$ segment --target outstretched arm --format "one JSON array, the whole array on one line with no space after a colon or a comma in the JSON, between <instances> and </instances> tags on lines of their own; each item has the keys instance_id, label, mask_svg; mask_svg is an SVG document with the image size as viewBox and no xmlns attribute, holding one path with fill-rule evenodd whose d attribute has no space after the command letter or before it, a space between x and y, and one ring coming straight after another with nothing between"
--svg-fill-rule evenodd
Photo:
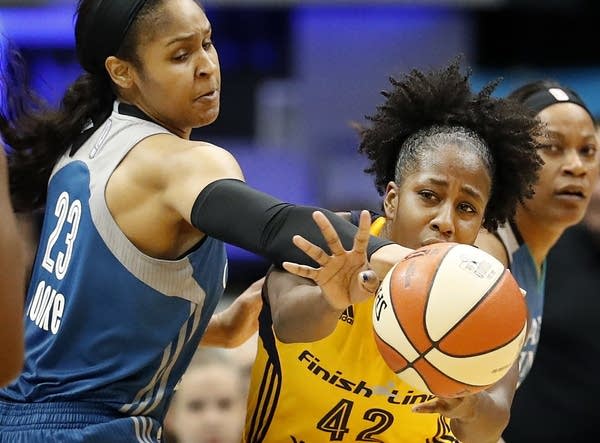
<instances>
[{"instance_id":1,"label":"outstretched arm","mask_svg":"<svg viewBox=\"0 0 600 443\"><path fill-rule=\"evenodd\" d=\"M158 194L166 213L174 213L201 232L265 257L278 266L285 261L315 265L313 261L294 246L292 240L293 236L298 234L324 249L327 245L318 229L312 221L312 214L317 208L287 203L250 187L245 184L238 165L230 154L215 146L197 143L189 146L191 142L173 140L169 154L160 156L160 169L155 165L156 175L144 168L143 176L159 183L151 184L160 190ZM357 227L330 211L321 210L334 226L343 246L350 250ZM371 236L367 249L368 256L390 241ZM157 143L167 139L156 136L152 139Z\"/></svg>"},{"instance_id":2,"label":"outstretched arm","mask_svg":"<svg viewBox=\"0 0 600 443\"><path fill-rule=\"evenodd\" d=\"M232 304L222 311L213 315L202 338L200 345L204 346L233 348L239 346L247 341L258 329L258 318L262 305L262 298L261 294L263 285L265 281L265 276L252 284L232 302Z\"/></svg>"},{"instance_id":3,"label":"outstretched arm","mask_svg":"<svg viewBox=\"0 0 600 443\"><path fill-rule=\"evenodd\" d=\"M0 387L6 384L19 375L22 367L24 351L23 334L23 304L25 293L24 245L18 232L10 200L8 189L8 176L6 160L3 148L0 147L0 212L1 216L0 229L0 334Z\"/></svg>"},{"instance_id":4,"label":"outstretched arm","mask_svg":"<svg viewBox=\"0 0 600 443\"><path fill-rule=\"evenodd\" d=\"M351 250L344 249L334 228L322 213L316 212L313 217L325 239L331 254L299 236L294 237L294 243L321 266L316 268L284 262L284 268L295 275L279 271L272 271L267 280L267 291L276 335L282 342L308 342L318 340L327 336L334 330L340 315L349 305L365 300L373 295L378 285L378 280L374 272L366 268L366 247L369 236L370 216L365 210L361 215L360 224Z\"/></svg>"}]
</instances>

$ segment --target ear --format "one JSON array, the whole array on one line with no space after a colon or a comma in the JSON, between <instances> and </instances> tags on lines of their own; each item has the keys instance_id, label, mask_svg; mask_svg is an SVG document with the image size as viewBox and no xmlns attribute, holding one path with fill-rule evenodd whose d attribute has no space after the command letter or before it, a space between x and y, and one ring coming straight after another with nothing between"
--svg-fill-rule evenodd
<instances>
[{"instance_id":1,"label":"ear","mask_svg":"<svg viewBox=\"0 0 600 443\"><path fill-rule=\"evenodd\" d=\"M127 89L131 88L134 82L133 75L133 68L131 63L110 55L105 62L105 66L112 81L121 89Z\"/></svg>"},{"instance_id":2,"label":"ear","mask_svg":"<svg viewBox=\"0 0 600 443\"><path fill-rule=\"evenodd\" d=\"M390 220L395 218L398 202L399 193L398 192L398 187L396 183L391 180L387 185L383 203L384 210L386 219Z\"/></svg>"}]
</instances>

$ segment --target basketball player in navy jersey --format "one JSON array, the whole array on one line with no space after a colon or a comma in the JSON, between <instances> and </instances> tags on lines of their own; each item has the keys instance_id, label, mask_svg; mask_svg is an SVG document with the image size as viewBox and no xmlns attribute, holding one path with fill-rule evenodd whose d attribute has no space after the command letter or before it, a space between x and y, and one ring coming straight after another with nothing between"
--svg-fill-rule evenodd
<instances>
[{"instance_id":1,"label":"basketball player in navy jersey","mask_svg":"<svg viewBox=\"0 0 600 443\"><path fill-rule=\"evenodd\" d=\"M58 111L40 110L20 103L0 118L3 137L14 151L10 158L12 201L19 212L46 206L44 225L26 299L25 318L26 355L23 374L11 385L0 391L0 442L157 442L161 436L161 423L174 388L195 351L227 281L227 261L223 242L228 242L262 255L281 266L285 261L314 265L301 249L295 247L291 238L297 233L326 249L336 230L346 247L330 258L332 263L318 279L325 289L366 297L375 292L377 278L411 250L368 236L369 219L358 229L330 212L326 214L334 228L320 229L312 220L313 208L290 205L245 186L239 165L227 151L211 144L189 141L192 128L211 124L219 113L220 72L210 24L201 7L194 0L80 0L75 28L77 55L85 72L68 90ZM368 257L374 271L364 271Z\"/></svg>"},{"instance_id":2,"label":"basketball player in navy jersey","mask_svg":"<svg viewBox=\"0 0 600 443\"><path fill-rule=\"evenodd\" d=\"M540 153L544 163L533 197L519 206L512 222L499 228L495 235L485 234L479 243L497 248L504 256L518 282L527 292L526 298L530 313L530 329L520 359L520 381L524 386L517 391L512 410L515 427L510 423L504 435L507 443L530 441L528 426L535 426L529 419L527 402L520 403L520 391L527 387L527 375L533 365L543 323L542 318L544 303L546 275L546 259L550 251L568 228L580 222L584 216L598 178L598 142L595 131L594 120L586 104L576 92L565 86L553 81L537 81L523 86L511 93L509 97L526 105L547 128ZM537 438L542 434L535 433Z\"/></svg>"},{"instance_id":3,"label":"basketball player in navy jersey","mask_svg":"<svg viewBox=\"0 0 600 443\"><path fill-rule=\"evenodd\" d=\"M583 218L598 176L598 146L593 118L586 105L576 92L558 83L550 81L538 81L523 86L510 94L509 98L524 104L544 124L546 129L541 140L542 147L539 151L544 163L533 197L519 205L514 218L492 234L484 232L478 237L477 244L487 249L496 251L496 255L504 259L521 287L525 289L530 318L529 331L520 359L520 384L524 381L533 364L541 330L546 272L546 258L550 250L568 227L575 225Z\"/></svg>"}]
</instances>

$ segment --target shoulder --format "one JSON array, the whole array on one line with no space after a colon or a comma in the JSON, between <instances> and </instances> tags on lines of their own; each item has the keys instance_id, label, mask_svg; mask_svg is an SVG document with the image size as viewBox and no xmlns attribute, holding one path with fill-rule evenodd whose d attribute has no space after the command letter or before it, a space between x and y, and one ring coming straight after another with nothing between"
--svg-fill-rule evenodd
<instances>
[{"instance_id":1,"label":"shoulder","mask_svg":"<svg viewBox=\"0 0 600 443\"><path fill-rule=\"evenodd\" d=\"M208 161L211 162L211 166L228 165L233 164L237 165L237 162L232 154L225 149L207 142L186 140L170 134L157 134L146 139L141 142L132 150L132 154L135 152L142 159L151 160L154 164L157 160L161 160L158 164L163 167L175 164L181 167L203 165Z\"/></svg>"},{"instance_id":2,"label":"shoulder","mask_svg":"<svg viewBox=\"0 0 600 443\"><path fill-rule=\"evenodd\" d=\"M156 182L157 184L169 182L175 176L179 177L194 176L201 174L206 177L211 177L215 180L221 178L232 178L243 179L243 174L234 156L226 150L218 146L206 142L186 140L171 134L158 134L147 138L134 147L128 156L128 162L133 171L143 179L147 179Z\"/></svg>"},{"instance_id":3,"label":"shoulder","mask_svg":"<svg viewBox=\"0 0 600 443\"><path fill-rule=\"evenodd\" d=\"M488 231L484 229L481 229L476 239L475 244L478 247L493 256L499 260L503 263L506 268L509 264L509 258L506 250L503 244L500 240L495 234Z\"/></svg>"}]
</instances>

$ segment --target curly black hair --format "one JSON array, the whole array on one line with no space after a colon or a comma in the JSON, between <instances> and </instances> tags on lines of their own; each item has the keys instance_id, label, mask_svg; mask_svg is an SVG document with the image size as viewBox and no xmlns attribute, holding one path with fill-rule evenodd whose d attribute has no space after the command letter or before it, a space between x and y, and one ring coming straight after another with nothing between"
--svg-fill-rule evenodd
<instances>
[{"instance_id":1,"label":"curly black hair","mask_svg":"<svg viewBox=\"0 0 600 443\"><path fill-rule=\"evenodd\" d=\"M543 162L537 153L538 145L537 139L543 128L533 113L515 101L490 97L500 80L490 82L478 94L471 91L469 83L470 72L461 73L460 60L455 60L445 68L426 72L414 70L399 79L389 78L394 90L381 92L387 100L377 108L376 115L365 117L372 123L360 130L361 140L359 152L366 155L371 162L365 172L374 174L377 190L382 196L389 181L401 181L403 175L416 165L423 154L453 135L459 148L475 148L490 172L492 179L492 192L484 215L483 226L489 230L496 230L497 226L513 217L518 203L532 196L534 185ZM437 134L441 136L437 140L431 140Z\"/></svg>"}]
</instances>

